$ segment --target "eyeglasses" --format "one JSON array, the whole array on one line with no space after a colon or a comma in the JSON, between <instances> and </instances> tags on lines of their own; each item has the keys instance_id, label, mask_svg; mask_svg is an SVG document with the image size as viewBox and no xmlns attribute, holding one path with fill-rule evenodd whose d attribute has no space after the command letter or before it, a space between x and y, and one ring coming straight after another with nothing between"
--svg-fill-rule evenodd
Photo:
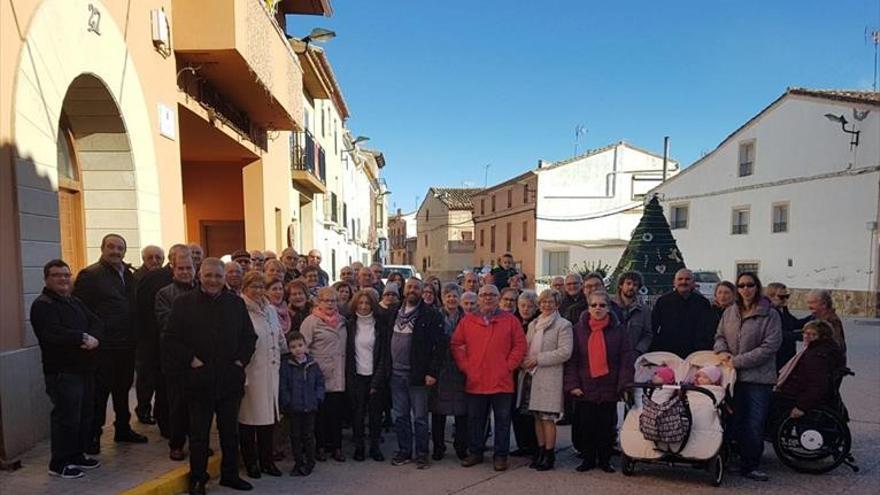
<instances>
[{"instance_id":1,"label":"eyeglasses","mask_svg":"<svg viewBox=\"0 0 880 495\"><path fill-rule=\"evenodd\" d=\"M753 283L739 283L741 284L737 284L737 288L741 289L746 288L755 288L757 284Z\"/></svg>"},{"instance_id":2,"label":"eyeglasses","mask_svg":"<svg viewBox=\"0 0 880 495\"><path fill-rule=\"evenodd\" d=\"M603 308L607 307L607 304L605 303L593 303L589 305L591 308L595 308L598 307Z\"/></svg>"}]
</instances>

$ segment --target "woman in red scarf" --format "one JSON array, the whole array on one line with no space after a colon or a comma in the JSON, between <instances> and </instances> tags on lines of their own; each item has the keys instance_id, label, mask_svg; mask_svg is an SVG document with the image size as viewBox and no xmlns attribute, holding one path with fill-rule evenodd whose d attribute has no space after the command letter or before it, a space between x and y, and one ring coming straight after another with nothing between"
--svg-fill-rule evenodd
<instances>
[{"instance_id":1,"label":"woman in red scarf","mask_svg":"<svg viewBox=\"0 0 880 495\"><path fill-rule=\"evenodd\" d=\"M616 432L617 414L617 404L625 385L632 382L633 376L634 353L624 325L610 312L611 300L606 292L593 292L588 298L588 308L573 327L573 353L564 368L564 391L575 400L575 421L579 422L583 451L583 462L576 470L580 472L589 471L598 465L604 471L610 473L615 472L610 462Z\"/></svg>"}]
</instances>

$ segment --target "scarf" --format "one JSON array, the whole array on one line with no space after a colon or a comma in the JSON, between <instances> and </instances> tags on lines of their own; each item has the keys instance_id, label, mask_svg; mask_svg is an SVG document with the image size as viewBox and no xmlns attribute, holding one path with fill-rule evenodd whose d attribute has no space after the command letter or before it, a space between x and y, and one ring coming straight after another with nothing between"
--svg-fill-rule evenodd
<instances>
[{"instance_id":1,"label":"scarf","mask_svg":"<svg viewBox=\"0 0 880 495\"><path fill-rule=\"evenodd\" d=\"M420 312L421 304L419 304L408 313L406 311L407 307L405 303L400 305L395 322L395 326L400 328L402 330L406 329L410 331L413 329L416 320Z\"/></svg>"},{"instance_id":2,"label":"scarf","mask_svg":"<svg viewBox=\"0 0 880 495\"><path fill-rule=\"evenodd\" d=\"M321 305L317 305L312 309L312 314L318 317L327 325L334 329L338 328L340 320L340 314L335 309L328 312L321 309Z\"/></svg>"},{"instance_id":3,"label":"scarf","mask_svg":"<svg viewBox=\"0 0 880 495\"><path fill-rule=\"evenodd\" d=\"M291 325L291 315L287 306L285 305L283 300L276 304L271 304L275 307L281 327L282 333L286 335L290 331Z\"/></svg>"},{"instance_id":4,"label":"scarf","mask_svg":"<svg viewBox=\"0 0 880 495\"><path fill-rule=\"evenodd\" d=\"M604 331L610 324L610 316L606 315L604 319L598 320L589 317L588 322L591 332L588 338L587 345L587 352L589 367L589 374L591 378L598 378L609 374L607 358L607 351L604 336Z\"/></svg>"},{"instance_id":5,"label":"scarf","mask_svg":"<svg viewBox=\"0 0 880 495\"><path fill-rule=\"evenodd\" d=\"M528 343L528 357L537 359L542 349L543 343L544 332L553 325L559 315L557 311L552 314L548 315L540 314L535 321L535 331L532 335L531 339ZM537 365L527 371L531 374L534 374L537 370Z\"/></svg>"},{"instance_id":6,"label":"scarf","mask_svg":"<svg viewBox=\"0 0 880 495\"><path fill-rule=\"evenodd\" d=\"M796 367L799 361L805 352L808 346L806 346L789 360L779 371L779 377L776 386L774 387L774 391L780 390L784 383L789 377Z\"/></svg>"}]
</instances>

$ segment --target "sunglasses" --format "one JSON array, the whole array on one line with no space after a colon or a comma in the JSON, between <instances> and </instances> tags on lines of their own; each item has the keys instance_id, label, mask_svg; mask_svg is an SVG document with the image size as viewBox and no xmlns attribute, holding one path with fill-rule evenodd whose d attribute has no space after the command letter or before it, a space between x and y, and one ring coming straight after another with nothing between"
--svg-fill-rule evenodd
<instances>
[{"instance_id":1,"label":"sunglasses","mask_svg":"<svg viewBox=\"0 0 880 495\"><path fill-rule=\"evenodd\" d=\"M737 284L737 288L741 289L746 288L755 288L757 284L753 283L740 283L742 284Z\"/></svg>"},{"instance_id":2,"label":"sunglasses","mask_svg":"<svg viewBox=\"0 0 880 495\"><path fill-rule=\"evenodd\" d=\"M778 297L783 300L791 298L790 297L790 295L786 295L788 294L784 295L779 295Z\"/></svg>"},{"instance_id":3,"label":"sunglasses","mask_svg":"<svg viewBox=\"0 0 880 495\"><path fill-rule=\"evenodd\" d=\"M593 303L589 305L592 308L598 307L603 308L607 307L607 304L605 303Z\"/></svg>"}]
</instances>

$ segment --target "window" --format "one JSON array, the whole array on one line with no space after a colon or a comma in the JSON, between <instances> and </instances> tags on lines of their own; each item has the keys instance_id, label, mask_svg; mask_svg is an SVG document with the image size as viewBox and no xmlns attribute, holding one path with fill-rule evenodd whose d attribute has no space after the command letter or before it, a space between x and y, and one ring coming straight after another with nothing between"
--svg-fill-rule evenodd
<instances>
[{"instance_id":1,"label":"window","mask_svg":"<svg viewBox=\"0 0 880 495\"><path fill-rule=\"evenodd\" d=\"M485 244L485 229L480 229L480 247L483 247Z\"/></svg>"},{"instance_id":2,"label":"window","mask_svg":"<svg viewBox=\"0 0 880 495\"><path fill-rule=\"evenodd\" d=\"M749 208L735 208L732 213L732 226L731 235L743 235L748 234L750 214Z\"/></svg>"},{"instance_id":3,"label":"window","mask_svg":"<svg viewBox=\"0 0 880 495\"><path fill-rule=\"evenodd\" d=\"M507 208L511 208L512 206L512 189L508 189L507 192Z\"/></svg>"},{"instance_id":4,"label":"window","mask_svg":"<svg viewBox=\"0 0 880 495\"><path fill-rule=\"evenodd\" d=\"M473 239L473 232L469 231L462 231L461 236L463 241L472 241Z\"/></svg>"},{"instance_id":5,"label":"window","mask_svg":"<svg viewBox=\"0 0 880 495\"><path fill-rule=\"evenodd\" d=\"M672 206L670 210L670 229L686 229L688 225L688 219L689 207L686 205L678 205L676 206Z\"/></svg>"},{"instance_id":6,"label":"window","mask_svg":"<svg viewBox=\"0 0 880 495\"><path fill-rule=\"evenodd\" d=\"M428 236L426 233L424 236L424 244L427 248L428 242Z\"/></svg>"},{"instance_id":7,"label":"window","mask_svg":"<svg viewBox=\"0 0 880 495\"><path fill-rule=\"evenodd\" d=\"M493 194L491 197L491 211L494 212L496 211L496 196Z\"/></svg>"},{"instance_id":8,"label":"window","mask_svg":"<svg viewBox=\"0 0 880 495\"><path fill-rule=\"evenodd\" d=\"M331 249L331 269L330 273L332 274L336 274L337 273L336 268L336 251L335 249Z\"/></svg>"},{"instance_id":9,"label":"window","mask_svg":"<svg viewBox=\"0 0 880 495\"><path fill-rule=\"evenodd\" d=\"M757 275L759 270L759 263L756 261L737 261L736 264L736 277L738 278L742 273L747 272L751 272Z\"/></svg>"},{"instance_id":10,"label":"window","mask_svg":"<svg viewBox=\"0 0 880 495\"><path fill-rule=\"evenodd\" d=\"M335 154L339 154L338 140L338 130L336 127L337 122L336 122L334 118L334 127L333 131L334 137L334 152Z\"/></svg>"},{"instance_id":11,"label":"window","mask_svg":"<svg viewBox=\"0 0 880 495\"><path fill-rule=\"evenodd\" d=\"M347 204L343 201L342 208L342 215L343 221L342 219L343 226L347 227L348 225L348 217Z\"/></svg>"},{"instance_id":12,"label":"window","mask_svg":"<svg viewBox=\"0 0 880 495\"><path fill-rule=\"evenodd\" d=\"M523 185L523 204L525 204L529 202L529 183L528 185L527 183Z\"/></svg>"},{"instance_id":13,"label":"window","mask_svg":"<svg viewBox=\"0 0 880 495\"><path fill-rule=\"evenodd\" d=\"M423 273L427 271L427 266L428 268L427 262L427 258L424 258L423 256L422 265L422 271Z\"/></svg>"},{"instance_id":14,"label":"window","mask_svg":"<svg viewBox=\"0 0 880 495\"><path fill-rule=\"evenodd\" d=\"M430 221L430 211L431 210L427 209L426 210L425 218L426 222Z\"/></svg>"},{"instance_id":15,"label":"window","mask_svg":"<svg viewBox=\"0 0 880 495\"><path fill-rule=\"evenodd\" d=\"M485 200L483 197L480 201L480 213L481 215L485 214Z\"/></svg>"},{"instance_id":16,"label":"window","mask_svg":"<svg viewBox=\"0 0 880 495\"><path fill-rule=\"evenodd\" d=\"M739 166L738 173L739 177L751 176L753 174L755 155L755 141L753 140L739 144Z\"/></svg>"},{"instance_id":17,"label":"window","mask_svg":"<svg viewBox=\"0 0 880 495\"><path fill-rule=\"evenodd\" d=\"M568 251L545 251L545 275L551 276L564 275L567 273L569 264L569 255Z\"/></svg>"},{"instance_id":18,"label":"window","mask_svg":"<svg viewBox=\"0 0 880 495\"><path fill-rule=\"evenodd\" d=\"M522 242L527 242L528 240L528 221L523 221L522 224Z\"/></svg>"},{"instance_id":19,"label":"window","mask_svg":"<svg viewBox=\"0 0 880 495\"><path fill-rule=\"evenodd\" d=\"M310 114L308 109L304 107L304 125L306 130L311 130L312 127L310 119Z\"/></svg>"},{"instance_id":20,"label":"window","mask_svg":"<svg viewBox=\"0 0 880 495\"><path fill-rule=\"evenodd\" d=\"M511 251L512 237L512 223L507 221L506 226L506 238L505 251L507 252Z\"/></svg>"},{"instance_id":21,"label":"window","mask_svg":"<svg viewBox=\"0 0 880 495\"><path fill-rule=\"evenodd\" d=\"M332 222L338 222L338 214L337 197L335 193L331 192L331 199L330 210L331 208L330 214Z\"/></svg>"},{"instance_id":22,"label":"window","mask_svg":"<svg viewBox=\"0 0 880 495\"><path fill-rule=\"evenodd\" d=\"M493 253L495 252L496 229L495 225L494 225L490 227L490 252Z\"/></svg>"},{"instance_id":23,"label":"window","mask_svg":"<svg viewBox=\"0 0 880 495\"><path fill-rule=\"evenodd\" d=\"M326 110L322 108L321 113L321 131L322 137L326 137Z\"/></svg>"},{"instance_id":24,"label":"window","mask_svg":"<svg viewBox=\"0 0 880 495\"><path fill-rule=\"evenodd\" d=\"M779 203L772 206L772 233L781 233L788 232L789 207L789 203Z\"/></svg>"}]
</instances>

